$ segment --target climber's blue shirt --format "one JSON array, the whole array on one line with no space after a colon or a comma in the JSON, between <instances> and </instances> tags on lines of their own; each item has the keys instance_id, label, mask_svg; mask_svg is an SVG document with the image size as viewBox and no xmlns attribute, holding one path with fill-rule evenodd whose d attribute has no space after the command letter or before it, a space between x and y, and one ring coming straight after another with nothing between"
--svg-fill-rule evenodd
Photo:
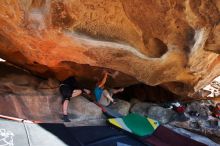
<instances>
[{"instance_id":1,"label":"climber's blue shirt","mask_svg":"<svg viewBox=\"0 0 220 146\"><path fill-rule=\"evenodd\" d=\"M96 100L98 103L100 99L101 99L103 91L103 89L99 87L97 87L94 89L95 97L96 95Z\"/></svg>"}]
</instances>

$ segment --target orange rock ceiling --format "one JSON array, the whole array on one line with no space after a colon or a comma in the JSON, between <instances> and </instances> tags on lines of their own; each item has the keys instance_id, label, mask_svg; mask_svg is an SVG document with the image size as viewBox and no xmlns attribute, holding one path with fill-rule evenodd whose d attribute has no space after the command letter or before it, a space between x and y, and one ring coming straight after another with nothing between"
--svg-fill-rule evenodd
<instances>
[{"instance_id":1,"label":"orange rock ceiling","mask_svg":"<svg viewBox=\"0 0 220 146\"><path fill-rule=\"evenodd\" d=\"M220 2L217 0L148 0L18 0L0 0L0 57L10 62L26 69L38 75L45 77L55 77L61 80L70 75L75 75L90 80L94 80L100 77L102 68L120 71L120 73L114 80L112 84L125 86L139 81L149 85L160 85L179 95L189 95L205 85L216 76L220 74L219 60L220 40Z\"/></svg>"}]
</instances>

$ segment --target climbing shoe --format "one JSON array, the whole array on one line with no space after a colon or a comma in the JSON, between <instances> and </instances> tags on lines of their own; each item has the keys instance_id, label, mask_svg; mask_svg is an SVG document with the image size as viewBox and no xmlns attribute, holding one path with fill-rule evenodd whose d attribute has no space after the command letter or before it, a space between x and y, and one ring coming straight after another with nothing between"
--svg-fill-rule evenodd
<instances>
[{"instance_id":1,"label":"climbing shoe","mask_svg":"<svg viewBox=\"0 0 220 146\"><path fill-rule=\"evenodd\" d=\"M71 122L68 117L68 115L63 115L62 120L65 122Z\"/></svg>"}]
</instances>

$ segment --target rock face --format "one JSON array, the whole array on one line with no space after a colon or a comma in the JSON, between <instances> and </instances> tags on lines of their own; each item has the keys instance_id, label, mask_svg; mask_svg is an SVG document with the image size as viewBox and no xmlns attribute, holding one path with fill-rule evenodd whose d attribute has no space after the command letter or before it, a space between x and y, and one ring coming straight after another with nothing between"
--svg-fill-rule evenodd
<instances>
[{"instance_id":1,"label":"rock face","mask_svg":"<svg viewBox=\"0 0 220 146\"><path fill-rule=\"evenodd\" d=\"M139 103L135 104L131 109L132 114L133 113L137 113L141 115L146 116L153 119L157 120L161 123L164 124L169 122L173 120L176 115L177 114L173 111L172 110L161 107L155 104L145 103Z\"/></svg>"},{"instance_id":2,"label":"rock face","mask_svg":"<svg viewBox=\"0 0 220 146\"><path fill-rule=\"evenodd\" d=\"M38 78L26 72L16 68L13 66L1 63L0 64L0 69L2 70L0 74L0 115L4 115L9 116L16 117L24 119L33 120L44 122L62 122L61 118L62 116L62 104L61 106L62 100L61 95L59 91L59 81L52 79L47 80ZM100 108L93 103L87 100L86 98L80 96L73 99L71 99L68 110L70 119L77 125L82 124L82 120L86 126L85 122L95 124L100 121L97 119L105 119ZM94 121L88 121L92 119Z\"/></svg>"},{"instance_id":3,"label":"rock face","mask_svg":"<svg viewBox=\"0 0 220 146\"><path fill-rule=\"evenodd\" d=\"M203 105L201 102L195 102L191 103L187 106L186 111L187 113L188 111L188 113L193 111L194 112L198 113L197 117L200 119L208 120L206 119L208 119L208 115L212 115L209 113L209 109L208 106Z\"/></svg>"},{"instance_id":4,"label":"rock face","mask_svg":"<svg viewBox=\"0 0 220 146\"><path fill-rule=\"evenodd\" d=\"M69 109L70 117L73 116L73 118L75 118L79 120L83 120L94 119L101 118L103 116L102 113L101 109L97 107L98 106L93 103L89 101L85 98L81 96L71 99Z\"/></svg>"},{"instance_id":5,"label":"rock face","mask_svg":"<svg viewBox=\"0 0 220 146\"><path fill-rule=\"evenodd\" d=\"M115 104L111 104L111 105L107 107L111 109L113 109L111 110L118 112L116 113L120 113L120 114L125 116L126 115L129 113L130 106L131 106L129 102L123 100L117 99L117 101Z\"/></svg>"},{"instance_id":6,"label":"rock face","mask_svg":"<svg viewBox=\"0 0 220 146\"><path fill-rule=\"evenodd\" d=\"M61 98L58 91L56 89L48 91L48 93L42 92L39 91L41 90L36 89L32 86L31 88L29 83L25 85L18 85L11 83L13 82L4 83L7 81L2 81L2 78L1 80L2 84L1 85L1 99L0 97L1 108L0 112L3 116L4 115L26 119L39 121L48 122L56 122L61 121L60 118L62 109L61 106ZM24 77L20 77L20 80L25 80L28 78Z\"/></svg>"},{"instance_id":7,"label":"rock face","mask_svg":"<svg viewBox=\"0 0 220 146\"><path fill-rule=\"evenodd\" d=\"M219 55L220 39L219 35L220 27L220 2L216 0L209 1L205 0L193 1L195 0L168 0L166 1L160 0L66 0L0 0L0 57L12 63L29 70L38 75L45 77L53 76L60 80L70 75L75 75L80 77L85 80L95 81L101 74L102 68L106 68L119 71L121 72L115 79L112 84L114 86L124 86L135 83L139 81L149 85L160 85L175 93L185 96L194 92L192 87L197 90L206 84L213 78L219 74Z\"/></svg>"}]
</instances>

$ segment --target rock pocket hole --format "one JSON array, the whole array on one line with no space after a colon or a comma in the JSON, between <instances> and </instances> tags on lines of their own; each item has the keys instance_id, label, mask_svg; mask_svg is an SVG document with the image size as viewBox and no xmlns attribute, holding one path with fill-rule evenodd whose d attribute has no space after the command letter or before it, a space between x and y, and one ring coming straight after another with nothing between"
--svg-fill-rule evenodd
<instances>
[{"instance_id":1,"label":"rock pocket hole","mask_svg":"<svg viewBox=\"0 0 220 146\"><path fill-rule=\"evenodd\" d=\"M168 50L167 46L164 42L157 38L152 38L148 40L147 46L149 54L147 54L151 57L155 58L159 58L165 54Z\"/></svg>"}]
</instances>

